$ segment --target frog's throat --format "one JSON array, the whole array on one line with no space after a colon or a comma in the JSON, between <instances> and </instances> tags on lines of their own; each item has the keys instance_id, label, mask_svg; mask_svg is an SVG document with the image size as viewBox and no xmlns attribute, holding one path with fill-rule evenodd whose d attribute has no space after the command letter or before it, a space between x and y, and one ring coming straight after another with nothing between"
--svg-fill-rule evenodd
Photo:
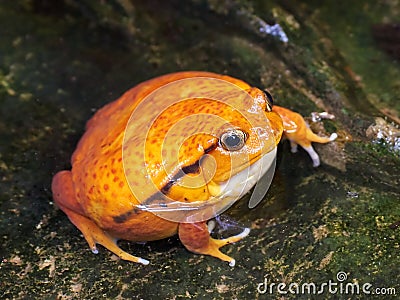
<instances>
[{"instance_id":1,"label":"frog's throat","mask_svg":"<svg viewBox=\"0 0 400 300\"><path fill-rule=\"evenodd\" d=\"M208 183L207 186L211 196L220 198L221 200L224 198L229 198L237 200L246 194L259 180L270 168L276 158L277 149L276 146L273 150L265 154L259 159L251 163L250 166L242 170L229 178L229 180L220 183L212 182Z\"/></svg>"}]
</instances>

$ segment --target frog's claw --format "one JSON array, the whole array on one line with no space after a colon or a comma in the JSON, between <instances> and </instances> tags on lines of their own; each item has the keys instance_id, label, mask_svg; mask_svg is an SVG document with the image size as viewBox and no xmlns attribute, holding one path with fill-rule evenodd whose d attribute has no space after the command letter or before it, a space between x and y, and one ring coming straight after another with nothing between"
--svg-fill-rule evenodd
<instances>
[{"instance_id":1,"label":"frog's claw","mask_svg":"<svg viewBox=\"0 0 400 300\"><path fill-rule=\"evenodd\" d=\"M68 217L73 224L81 231L89 245L93 253L97 254L98 252L96 247L96 243L100 244L118 256L122 259L134 262L141 263L145 265L150 264L147 260L133 256L124 251L117 246L116 240L98 226L92 221L78 212L84 213L79 204L76 200L73 191L73 185L70 171L63 171L56 174L52 183L52 188L55 201L59 207Z\"/></svg>"},{"instance_id":2,"label":"frog's claw","mask_svg":"<svg viewBox=\"0 0 400 300\"><path fill-rule=\"evenodd\" d=\"M195 253L208 255L216 257L224 261L229 262L229 265L233 267L235 264L235 260L232 258L222 253L219 249L220 248L228 244L236 242L240 240L249 234L250 229L246 228L243 232L239 234L225 239L217 240L210 237L209 233L208 228L205 222L199 223L181 223L179 226L179 235L180 239L186 248L191 251Z\"/></svg>"}]
</instances>

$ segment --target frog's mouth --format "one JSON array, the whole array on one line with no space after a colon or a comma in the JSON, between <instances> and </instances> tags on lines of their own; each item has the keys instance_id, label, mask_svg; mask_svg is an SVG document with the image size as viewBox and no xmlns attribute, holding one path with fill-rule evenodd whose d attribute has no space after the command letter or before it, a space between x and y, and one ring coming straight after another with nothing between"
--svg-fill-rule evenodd
<instances>
[{"instance_id":1,"label":"frog's mouth","mask_svg":"<svg viewBox=\"0 0 400 300\"><path fill-rule=\"evenodd\" d=\"M176 182L178 174L159 191L135 207L132 211L116 217L113 219L122 221L133 213L138 210L151 212L162 218L175 222L184 223L192 223L199 222L211 219L222 213L248 192L258 181L262 183L257 185L254 193L249 203L250 209L261 201L269 187L274 170L277 150L275 146L273 150L265 154L260 158L252 163L247 167L233 175L228 180L221 182L210 181L206 185L211 196L208 200L204 201L183 202L174 200L168 197L168 191ZM269 174L270 180L261 180L265 174ZM257 193L257 186L259 188Z\"/></svg>"}]
</instances>

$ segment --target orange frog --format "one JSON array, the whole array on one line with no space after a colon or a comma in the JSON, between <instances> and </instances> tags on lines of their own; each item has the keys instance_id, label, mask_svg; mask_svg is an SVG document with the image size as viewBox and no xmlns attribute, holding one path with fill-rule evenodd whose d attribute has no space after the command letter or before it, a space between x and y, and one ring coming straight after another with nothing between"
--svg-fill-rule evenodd
<instances>
[{"instance_id":1,"label":"orange frog","mask_svg":"<svg viewBox=\"0 0 400 300\"><path fill-rule=\"evenodd\" d=\"M304 120L295 113L280 108L272 111L272 98L269 94L232 77L206 72L181 72L166 75L143 82L128 91L117 100L103 107L88 121L85 132L72 156L72 171L61 171L54 176L52 184L53 197L57 205L83 234L93 252L97 253L96 244L100 244L125 260L147 264L148 260L130 255L118 247L116 240L121 239L140 242L158 240L177 234L185 247L192 252L216 257L234 266L235 260L218 250L224 245L239 241L250 232L246 228L241 234L220 240L210 237L207 221L224 211L245 193L249 191L270 167L276 156L276 148L284 129L289 139L307 147L313 138L303 130L291 132L287 124L291 119L303 125Z\"/></svg>"}]
</instances>

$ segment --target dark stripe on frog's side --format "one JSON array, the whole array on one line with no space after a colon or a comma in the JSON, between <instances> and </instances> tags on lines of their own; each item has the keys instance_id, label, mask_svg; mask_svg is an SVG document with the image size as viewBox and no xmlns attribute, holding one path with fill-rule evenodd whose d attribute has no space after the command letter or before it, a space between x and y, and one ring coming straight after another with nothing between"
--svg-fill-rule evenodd
<instances>
[{"instance_id":1,"label":"dark stripe on frog's side","mask_svg":"<svg viewBox=\"0 0 400 300\"><path fill-rule=\"evenodd\" d=\"M178 173L177 175L182 172L185 174L194 174L198 173L200 168L199 161L199 160L194 163L194 164L183 167Z\"/></svg>"},{"instance_id":2,"label":"dark stripe on frog's side","mask_svg":"<svg viewBox=\"0 0 400 300\"><path fill-rule=\"evenodd\" d=\"M199 172L200 164L200 160L197 160L196 162L190 165L182 167L172 178L172 179L160 189L162 190L155 193L144 201L141 205L143 206L147 206L151 205L155 200L159 206L163 206L167 207L168 198L166 196L171 188L179 179L188 174L195 174ZM123 223L127 221L132 215L140 213L141 209L135 208L131 210L119 215L113 217L113 220L117 223ZM208 148L204 150L204 155L210 152L216 148L218 144L214 144Z\"/></svg>"},{"instance_id":3,"label":"dark stripe on frog's side","mask_svg":"<svg viewBox=\"0 0 400 300\"><path fill-rule=\"evenodd\" d=\"M161 188L161 192L165 195L167 195L170 189L178 180L186 175L191 174L195 174L199 172L200 166L200 159L198 160L192 164L187 166L183 166L172 178L165 186ZM212 151L217 147L217 142L204 150L204 154L207 154ZM152 200L153 196L150 196L145 202L146 204L151 198Z\"/></svg>"},{"instance_id":4,"label":"dark stripe on frog's side","mask_svg":"<svg viewBox=\"0 0 400 300\"><path fill-rule=\"evenodd\" d=\"M121 214L117 216L114 216L113 219L116 223L123 223L129 219L131 215L139 213L141 211L137 208L135 208L125 213Z\"/></svg>"},{"instance_id":5,"label":"dark stripe on frog's side","mask_svg":"<svg viewBox=\"0 0 400 300\"><path fill-rule=\"evenodd\" d=\"M198 173L200 167L199 165L199 161L196 161L194 164L187 166L181 168L171 179L168 183L161 188L161 192L166 195L169 191L172 186L181 178L188 174L194 174ZM147 202L148 200L144 201ZM150 196L149 200L151 198Z\"/></svg>"},{"instance_id":6,"label":"dark stripe on frog's side","mask_svg":"<svg viewBox=\"0 0 400 300\"><path fill-rule=\"evenodd\" d=\"M139 205L144 206L149 206L152 202L157 201L157 204L162 207L167 207L166 201L167 203L168 199L165 194L159 191L151 196L142 203ZM115 222L120 224L126 222L132 215L137 214L138 214L143 211L145 211L140 208L136 207L135 208L131 210L117 216L114 216L113 219Z\"/></svg>"}]
</instances>

